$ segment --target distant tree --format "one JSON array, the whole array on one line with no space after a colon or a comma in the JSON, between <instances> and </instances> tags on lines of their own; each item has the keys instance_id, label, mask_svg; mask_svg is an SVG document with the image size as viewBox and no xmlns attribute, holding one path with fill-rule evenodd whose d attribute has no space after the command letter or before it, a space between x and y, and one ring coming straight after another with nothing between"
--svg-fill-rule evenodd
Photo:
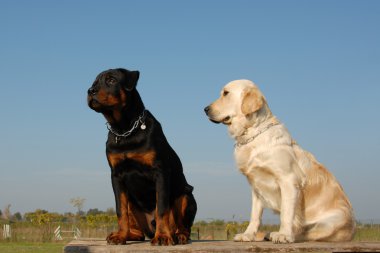
<instances>
[{"instance_id":1,"label":"distant tree","mask_svg":"<svg viewBox=\"0 0 380 253\"><path fill-rule=\"evenodd\" d=\"M11 214L10 209L11 205L9 203L4 209L3 213L2 214L3 219L8 220L10 220L12 215Z\"/></svg>"},{"instance_id":2,"label":"distant tree","mask_svg":"<svg viewBox=\"0 0 380 253\"><path fill-rule=\"evenodd\" d=\"M202 220L198 221L197 221L193 224L196 226L206 226L208 223L206 221Z\"/></svg>"},{"instance_id":3,"label":"distant tree","mask_svg":"<svg viewBox=\"0 0 380 253\"><path fill-rule=\"evenodd\" d=\"M106 212L104 212L108 215L116 215L116 213L115 209L111 207L112 208L107 208Z\"/></svg>"},{"instance_id":4,"label":"distant tree","mask_svg":"<svg viewBox=\"0 0 380 253\"><path fill-rule=\"evenodd\" d=\"M79 215L83 214L83 211L82 211L85 200L85 198L75 197L77 198L72 198L70 201L70 202L73 206L77 208L77 214Z\"/></svg>"},{"instance_id":5,"label":"distant tree","mask_svg":"<svg viewBox=\"0 0 380 253\"><path fill-rule=\"evenodd\" d=\"M26 221L31 222L34 224L41 225L47 224L53 222L59 222L63 221L63 217L61 214L55 213L49 213L49 212L45 210L38 209L33 212L29 212L24 215Z\"/></svg>"},{"instance_id":6,"label":"distant tree","mask_svg":"<svg viewBox=\"0 0 380 253\"><path fill-rule=\"evenodd\" d=\"M0 209L0 218L2 218L2 211Z\"/></svg>"},{"instance_id":7,"label":"distant tree","mask_svg":"<svg viewBox=\"0 0 380 253\"><path fill-rule=\"evenodd\" d=\"M20 212L16 212L13 216L13 219L16 221L21 221L22 220L22 216Z\"/></svg>"},{"instance_id":8,"label":"distant tree","mask_svg":"<svg viewBox=\"0 0 380 253\"><path fill-rule=\"evenodd\" d=\"M28 212L24 214L25 221L26 220L30 222L35 222L39 219L37 218L43 216L43 215L48 213L48 211L41 209L37 209L33 212Z\"/></svg>"},{"instance_id":9,"label":"distant tree","mask_svg":"<svg viewBox=\"0 0 380 253\"><path fill-rule=\"evenodd\" d=\"M95 215L104 213L104 212L99 210L98 208L93 208L95 209L90 209L87 211L87 215Z\"/></svg>"},{"instance_id":10,"label":"distant tree","mask_svg":"<svg viewBox=\"0 0 380 253\"><path fill-rule=\"evenodd\" d=\"M70 212L65 212L63 215L63 220L61 221L66 222L72 222L75 218L75 214L74 214Z\"/></svg>"},{"instance_id":11,"label":"distant tree","mask_svg":"<svg viewBox=\"0 0 380 253\"><path fill-rule=\"evenodd\" d=\"M217 220L213 220L209 222L210 225L219 226L221 226L225 224L225 221L224 220L216 219Z\"/></svg>"}]
</instances>

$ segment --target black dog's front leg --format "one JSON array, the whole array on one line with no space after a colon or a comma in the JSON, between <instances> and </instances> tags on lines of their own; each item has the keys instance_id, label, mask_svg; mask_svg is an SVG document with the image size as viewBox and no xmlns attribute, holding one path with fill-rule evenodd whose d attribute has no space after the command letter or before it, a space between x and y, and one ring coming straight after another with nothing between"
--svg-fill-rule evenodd
<instances>
[{"instance_id":1,"label":"black dog's front leg","mask_svg":"<svg viewBox=\"0 0 380 253\"><path fill-rule=\"evenodd\" d=\"M108 244L125 244L127 239L127 234L129 229L128 204L128 199L127 195L122 189L120 181L117 176L113 175L111 176L113 191L114 191L116 206L116 211L118 220L119 230L112 233L108 235L107 240Z\"/></svg>"},{"instance_id":2,"label":"black dog's front leg","mask_svg":"<svg viewBox=\"0 0 380 253\"><path fill-rule=\"evenodd\" d=\"M131 210L129 201L128 196L124 189L123 190L122 184L117 176L112 175L112 186L115 194L116 210L118 220L119 230L112 233L108 235L107 240L108 244L126 244L126 240L140 241L144 241L145 237L142 231L138 226L135 221L133 213Z\"/></svg>"},{"instance_id":3,"label":"black dog's front leg","mask_svg":"<svg viewBox=\"0 0 380 253\"><path fill-rule=\"evenodd\" d=\"M174 242L172 232L170 228L170 212L169 199L170 179L169 175L165 175L163 171L157 171L156 180L156 210L155 214L156 224L156 230L154 238L150 241L152 245L174 245Z\"/></svg>"}]
</instances>

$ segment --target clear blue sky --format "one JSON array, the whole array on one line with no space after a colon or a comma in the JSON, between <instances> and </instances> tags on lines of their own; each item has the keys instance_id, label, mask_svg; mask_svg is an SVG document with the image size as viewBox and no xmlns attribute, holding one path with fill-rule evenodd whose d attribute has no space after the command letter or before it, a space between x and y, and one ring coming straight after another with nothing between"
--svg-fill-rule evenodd
<instances>
[{"instance_id":1,"label":"clear blue sky","mask_svg":"<svg viewBox=\"0 0 380 253\"><path fill-rule=\"evenodd\" d=\"M115 206L110 180L110 173L105 155L106 127L104 118L87 107L86 92L99 72L109 68L120 67L141 71L138 89L148 109L160 120L169 141L182 159L188 181L194 186L199 208L197 218L248 219L250 211L250 190L246 179L237 171L233 157L233 142L224 126L209 123L202 109L217 97L222 86L231 80L245 78L255 81L264 93L274 114L283 121L300 145L311 152L334 173L352 201L357 219L380 218L380 111L380 1L248 1L244 0L218 1L72 1L31 1L5 0L0 2L0 158L0 210L10 203L12 212L26 212L41 208L56 212L75 211L68 201L75 196L86 198L84 209L95 208L104 209Z\"/></svg>"}]
</instances>

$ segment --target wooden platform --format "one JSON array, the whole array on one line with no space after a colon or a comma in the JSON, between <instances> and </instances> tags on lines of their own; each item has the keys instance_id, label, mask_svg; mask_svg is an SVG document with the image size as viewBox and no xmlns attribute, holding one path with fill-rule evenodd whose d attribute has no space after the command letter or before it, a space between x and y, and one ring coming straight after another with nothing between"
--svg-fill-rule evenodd
<instances>
[{"instance_id":1,"label":"wooden platform","mask_svg":"<svg viewBox=\"0 0 380 253\"><path fill-rule=\"evenodd\" d=\"M195 252L199 253L208 252L262 252L260 253L267 252L380 252L380 242L360 242L338 243L308 242L306 243L280 244L274 244L271 242L244 242L222 241L194 241L190 244L186 245L166 246L151 246L149 241L141 242L127 242L127 245L108 245L104 240L98 239L89 239L85 240L74 240L64 247L64 253L119 253L166 252L176 253L177 252L190 253Z\"/></svg>"}]
</instances>

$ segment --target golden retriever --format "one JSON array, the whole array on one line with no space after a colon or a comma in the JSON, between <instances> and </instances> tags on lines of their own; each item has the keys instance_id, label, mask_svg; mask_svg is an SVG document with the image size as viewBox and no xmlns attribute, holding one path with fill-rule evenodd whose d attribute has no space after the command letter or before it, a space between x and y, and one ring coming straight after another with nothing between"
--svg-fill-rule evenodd
<instances>
[{"instance_id":1,"label":"golden retriever","mask_svg":"<svg viewBox=\"0 0 380 253\"><path fill-rule=\"evenodd\" d=\"M352 207L342 188L333 175L310 153L302 149L292 138L284 125L274 116L269 108L265 98L256 85L248 80L236 80L227 84L221 92L221 96L204 110L212 122L226 124L230 134L236 140L234 155L239 169L247 178L250 184L252 192L252 208L250 222L245 232L234 237L234 241L256 241L264 239L258 234L263 208L269 208L280 214L280 231L269 233L269 239L276 243L291 243L297 241L348 241L352 239L355 231L355 222Z\"/></svg>"}]
</instances>

